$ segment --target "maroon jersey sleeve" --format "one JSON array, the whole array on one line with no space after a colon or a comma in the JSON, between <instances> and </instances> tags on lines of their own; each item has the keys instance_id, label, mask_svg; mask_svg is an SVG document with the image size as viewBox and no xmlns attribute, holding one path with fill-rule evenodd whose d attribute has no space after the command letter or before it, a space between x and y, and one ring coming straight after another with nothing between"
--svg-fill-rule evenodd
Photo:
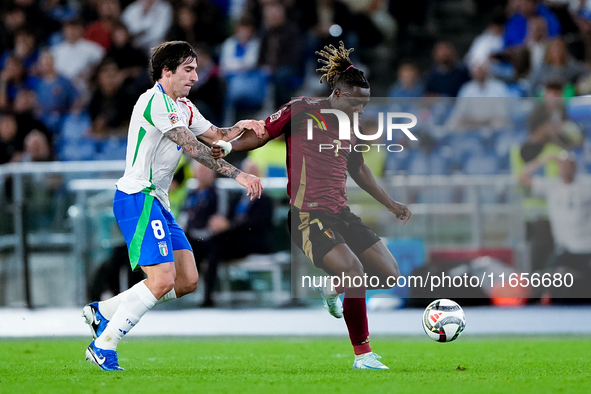
<instances>
[{"instance_id":1,"label":"maroon jersey sleeve","mask_svg":"<svg viewBox=\"0 0 591 394\"><path fill-rule=\"evenodd\" d=\"M352 151L349 156L347 164L348 167L352 167L350 166L356 167L361 166L364 162L363 154L361 152L353 151Z\"/></svg>"},{"instance_id":2,"label":"maroon jersey sleeve","mask_svg":"<svg viewBox=\"0 0 591 394\"><path fill-rule=\"evenodd\" d=\"M353 150L352 150L349 156L347 166L349 167L351 166L358 167L364 163L363 153ZM360 130L362 134L363 130L360 126ZM358 141L357 139L356 142Z\"/></svg>"},{"instance_id":3,"label":"maroon jersey sleeve","mask_svg":"<svg viewBox=\"0 0 591 394\"><path fill-rule=\"evenodd\" d=\"M265 120L265 124L267 131L272 138L275 138L283 133L284 133L284 127L290 122L291 118L291 103L288 103L277 111L271 115Z\"/></svg>"},{"instance_id":4,"label":"maroon jersey sleeve","mask_svg":"<svg viewBox=\"0 0 591 394\"><path fill-rule=\"evenodd\" d=\"M275 138L281 134L290 132L291 124L292 119L298 114L305 110L305 107L302 102L302 97L291 101L282 107L276 112L271 115L265 120L265 124L267 131L272 138Z\"/></svg>"}]
</instances>

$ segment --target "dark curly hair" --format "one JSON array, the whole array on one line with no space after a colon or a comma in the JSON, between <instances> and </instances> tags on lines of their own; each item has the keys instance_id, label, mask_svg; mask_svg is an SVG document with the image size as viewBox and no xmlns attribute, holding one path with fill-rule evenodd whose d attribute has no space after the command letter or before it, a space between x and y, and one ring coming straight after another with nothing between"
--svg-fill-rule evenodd
<instances>
[{"instance_id":1,"label":"dark curly hair","mask_svg":"<svg viewBox=\"0 0 591 394\"><path fill-rule=\"evenodd\" d=\"M351 87L357 86L363 88L370 88L369 82L362 71L354 67L348 55L355 50L354 48L348 49L345 48L343 41L340 41L338 50L334 45L325 46L323 50L314 52L318 55L322 57L317 61L326 65L316 70L324 73L320 79L320 84L325 78L329 85L332 90L339 85L343 85Z\"/></svg>"},{"instance_id":2,"label":"dark curly hair","mask_svg":"<svg viewBox=\"0 0 591 394\"><path fill-rule=\"evenodd\" d=\"M192 46L187 41L168 41L160 44L153 48L150 61L151 67L151 76L154 81L158 81L162 76L162 70L165 69L175 72L179 65L183 64L188 58L197 59L197 54Z\"/></svg>"}]
</instances>

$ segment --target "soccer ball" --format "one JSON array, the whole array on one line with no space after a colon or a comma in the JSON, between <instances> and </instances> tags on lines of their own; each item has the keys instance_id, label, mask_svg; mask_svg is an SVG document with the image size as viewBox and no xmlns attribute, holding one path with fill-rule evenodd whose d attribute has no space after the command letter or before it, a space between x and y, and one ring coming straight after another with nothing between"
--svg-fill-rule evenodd
<instances>
[{"instance_id":1,"label":"soccer ball","mask_svg":"<svg viewBox=\"0 0 591 394\"><path fill-rule=\"evenodd\" d=\"M464 330L466 322L464 313L461 307L454 301L447 299L439 299L430 303L425 310L423 314L422 325L427 335L432 339L439 342L450 342L455 340Z\"/></svg>"}]
</instances>

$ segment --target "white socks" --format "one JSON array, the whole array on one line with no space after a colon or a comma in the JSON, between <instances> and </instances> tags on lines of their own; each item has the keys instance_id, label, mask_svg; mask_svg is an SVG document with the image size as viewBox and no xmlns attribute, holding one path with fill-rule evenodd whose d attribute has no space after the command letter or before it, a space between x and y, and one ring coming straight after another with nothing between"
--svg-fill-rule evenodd
<instances>
[{"instance_id":1,"label":"white socks","mask_svg":"<svg viewBox=\"0 0 591 394\"><path fill-rule=\"evenodd\" d=\"M172 289L158 300L155 305L157 305L176 299L177 297L174 287Z\"/></svg>"},{"instance_id":2,"label":"white socks","mask_svg":"<svg viewBox=\"0 0 591 394\"><path fill-rule=\"evenodd\" d=\"M111 320L114 314L121 304L122 301L125 297L133 288L133 287L109 299L103 301L99 301L99 310L102 315L109 320ZM158 305L165 302L173 300L177 298L175 290L173 288L156 302L155 305Z\"/></svg>"},{"instance_id":3,"label":"white socks","mask_svg":"<svg viewBox=\"0 0 591 394\"><path fill-rule=\"evenodd\" d=\"M157 301L152 293L142 281L114 298L122 296L119 307L117 308L104 331L95 341L96 347L104 349L115 350L117 345L121 338L131 330L139 321L143 315L155 305ZM166 297L169 293L162 298Z\"/></svg>"},{"instance_id":4,"label":"white socks","mask_svg":"<svg viewBox=\"0 0 591 394\"><path fill-rule=\"evenodd\" d=\"M123 292L122 292L115 296L104 301L99 301L98 303L100 312L103 316L109 320L111 320L114 314L121 303L122 299L131 291L131 288Z\"/></svg>"}]
</instances>

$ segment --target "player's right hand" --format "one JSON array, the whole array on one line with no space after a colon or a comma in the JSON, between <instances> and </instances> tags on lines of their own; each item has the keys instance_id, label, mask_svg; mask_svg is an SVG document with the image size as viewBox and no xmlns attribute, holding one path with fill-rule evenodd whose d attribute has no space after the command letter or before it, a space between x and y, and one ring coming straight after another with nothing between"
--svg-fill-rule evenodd
<instances>
[{"instance_id":1,"label":"player's right hand","mask_svg":"<svg viewBox=\"0 0 591 394\"><path fill-rule=\"evenodd\" d=\"M215 140L211 148L211 153L213 158L217 160L225 157L225 155L224 151L222 147L216 144L217 140L216 142Z\"/></svg>"},{"instance_id":2,"label":"player's right hand","mask_svg":"<svg viewBox=\"0 0 591 394\"><path fill-rule=\"evenodd\" d=\"M262 138L266 131L265 126L265 121L261 120L241 120L236 123L234 127L238 127L240 130L244 130L251 129L254 131L258 138Z\"/></svg>"},{"instance_id":3,"label":"player's right hand","mask_svg":"<svg viewBox=\"0 0 591 394\"><path fill-rule=\"evenodd\" d=\"M250 196L251 202L255 197L260 198L262 193L263 187L260 178L253 175L242 172L236 177L236 181L247 189L247 196Z\"/></svg>"},{"instance_id":4,"label":"player's right hand","mask_svg":"<svg viewBox=\"0 0 591 394\"><path fill-rule=\"evenodd\" d=\"M394 202L393 205L389 209L396 217L397 219L402 220L403 220L403 224L407 224L406 223L410 218L412 214L406 205L403 204L398 202Z\"/></svg>"}]
</instances>

